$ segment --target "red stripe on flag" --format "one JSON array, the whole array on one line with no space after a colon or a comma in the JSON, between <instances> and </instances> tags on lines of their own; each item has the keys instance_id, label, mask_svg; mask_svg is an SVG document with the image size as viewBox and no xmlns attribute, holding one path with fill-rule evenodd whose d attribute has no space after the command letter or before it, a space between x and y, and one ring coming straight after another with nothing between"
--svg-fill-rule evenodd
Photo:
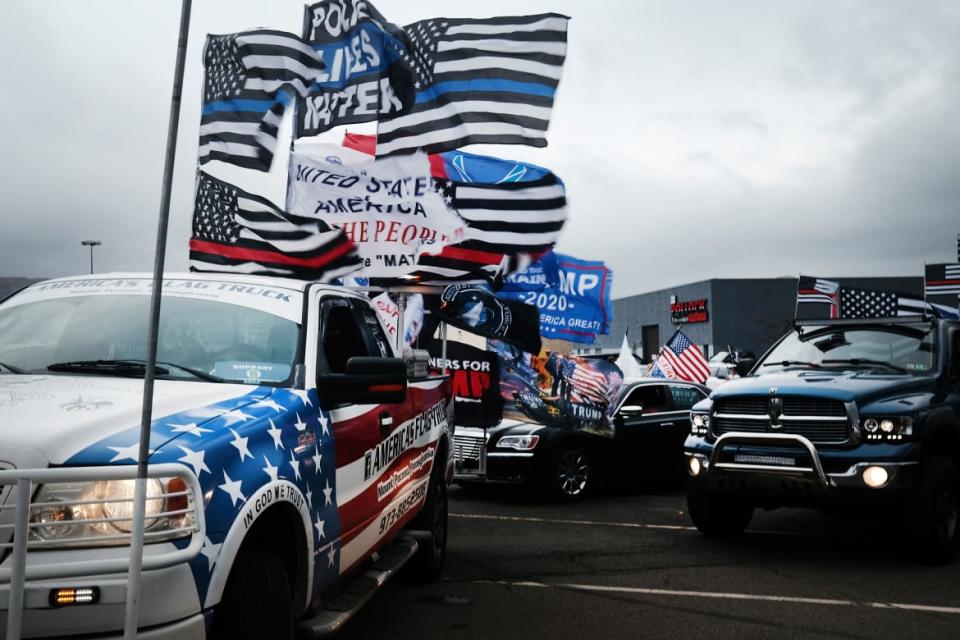
<instances>
[{"instance_id":1,"label":"red stripe on flag","mask_svg":"<svg viewBox=\"0 0 960 640\"><path fill-rule=\"evenodd\" d=\"M323 254L310 258L298 258L271 251L250 249L191 239L189 245L191 250L232 258L262 263L281 264L293 266L316 268L324 267L340 257L350 252L354 247L353 242L343 242Z\"/></svg>"},{"instance_id":2,"label":"red stripe on flag","mask_svg":"<svg viewBox=\"0 0 960 640\"><path fill-rule=\"evenodd\" d=\"M474 263L491 265L500 264L505 254L475 250L452 246L448 246L443 248L438 254L431 254L443 257L447 257Z\"/></svg>"}]
</instances>

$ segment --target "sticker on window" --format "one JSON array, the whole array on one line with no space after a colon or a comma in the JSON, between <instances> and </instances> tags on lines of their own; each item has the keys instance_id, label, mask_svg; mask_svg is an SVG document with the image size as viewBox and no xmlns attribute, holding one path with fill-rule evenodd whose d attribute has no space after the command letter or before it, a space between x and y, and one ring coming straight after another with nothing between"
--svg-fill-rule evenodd
<instances>
[{"instance_id":1,"label":"sticker on window","mask_svg":"<svg viewBox=\"0 0 960 640\"><path fill-rule=\"evenodd\" d=\"M225 379L242 381L249 384L257 384L267 382L282 382L288 378L292 367L287 364L244 361L217 361L212 374Z\"/></svg>"}]
</instances>

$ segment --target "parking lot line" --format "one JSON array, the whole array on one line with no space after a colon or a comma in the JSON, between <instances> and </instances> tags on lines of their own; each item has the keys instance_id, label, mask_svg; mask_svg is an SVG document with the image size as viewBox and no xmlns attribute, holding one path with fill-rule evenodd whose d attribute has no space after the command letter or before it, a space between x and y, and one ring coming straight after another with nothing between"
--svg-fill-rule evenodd
<instances>
[{"instance_id":1,"label":"parking lot line","mask_svg":"<svg viewBox=\"0 0 960 640\"><path fill-rule=\"evenodd\" d=\"M495 584L513 587L544 588L637 595L665 596L687 598L702 598L783 603L889 609L929 613L939 613L960 615L960 607L956 607L903 603L898 603L803 597L723 592L712 592L617 586L594 585L567 583L551 584L532 581L512 581L478 580L477 583Z\"/></svg>"},{"instance_id":2,"label":"parking lot line","mask_svg":"<svg viewBox=\"0 0 960 640\"><path fill-rule=\"evenodd\" d=\"M450 513L450 517L466 519L494 520L503 521L528 522L554 524L591 525L628 528L662 530L689 531L695 531L696 527L677 525L664 525L624 522L595 521L566 519L553 519L533 517L507 516L496 515L476 514Z\"/></svg>"}]
</instances>

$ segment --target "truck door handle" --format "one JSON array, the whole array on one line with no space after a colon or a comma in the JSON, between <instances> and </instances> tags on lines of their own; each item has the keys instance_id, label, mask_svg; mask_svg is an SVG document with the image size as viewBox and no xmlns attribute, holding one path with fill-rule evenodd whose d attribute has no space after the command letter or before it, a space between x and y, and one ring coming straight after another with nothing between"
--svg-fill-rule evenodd
<instances>
[{"instance_id":1,"label":"truck door handle","mask_svg":"<svg viewBox=\"0 0 960 640\"><path fill-rule=\"evenodd\" d=\"M662 427L671 427L675 426L675 423L673 422L664 422L659 424Z\"/></svg>"},{"instance_id":2,"label":"truck door handle","mask_svg":"<svg viewBox=\"0 0 960 640\"><path fill-rule=\"evenodd\" d=\"M379 415L380 437L383 439L389 436L393 429L393 417L386 411L382 411Z\"/></svg>"}]
</instances>

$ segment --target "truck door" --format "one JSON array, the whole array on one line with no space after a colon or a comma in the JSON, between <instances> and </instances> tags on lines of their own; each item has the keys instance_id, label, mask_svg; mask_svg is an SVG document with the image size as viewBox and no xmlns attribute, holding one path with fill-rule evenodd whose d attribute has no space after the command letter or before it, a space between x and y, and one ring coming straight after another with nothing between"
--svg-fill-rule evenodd
<instances>
[{"instance_id":1,"label":"truck door","mask_svg":"<svg viewBox=\"0 0 960 640\"><path fill-rule=\"evenodd\" d=\"M381 507L376 495L378 446L406 414L407 402L395 404L342 404L329 407L321 395L320 401L330 409L336 460L336 500L341 528L340 569L342 573L368 554L371 547L378 543L378 537L368 533L380 513ZM389 357L393 355L386 343L377 342L371 327L367 327L353 302L345 298L326 297L321 301L320 334L318 345L318 372L344 373L348 359L356 356Z\"/></svg>"}]
</instances>

